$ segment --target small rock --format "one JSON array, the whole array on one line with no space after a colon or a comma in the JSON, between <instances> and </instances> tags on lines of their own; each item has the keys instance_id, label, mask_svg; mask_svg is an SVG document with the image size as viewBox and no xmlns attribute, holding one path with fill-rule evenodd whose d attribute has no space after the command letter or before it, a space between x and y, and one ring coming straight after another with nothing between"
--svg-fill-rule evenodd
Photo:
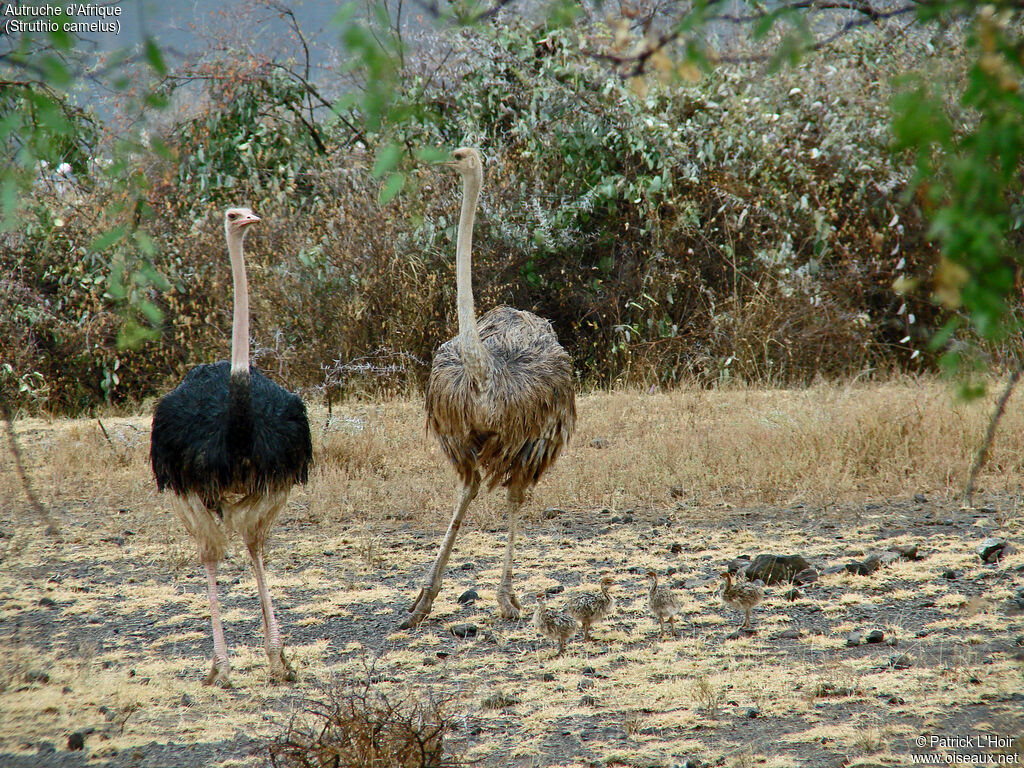
<instances>
[{"instance_id":1,"label":"small rock","mask_svg":"<svg viewBox=\"0 0 1024 768\"><path fill-rule=\"evenodd\" d=\"M921 493L918 493L914 495L913 499L915 503L922 504L927 503L927 499L925 495Z\"/></svg>"},{"instance_id":2,"label":"small rock","mask_svg":"<svg viewBox=\"0 0 1024 768\"><path fill-rule=\"evenodd\" d=\"M564 514L565 514L565 510L558 508L552 507L548 507L543 512L543 518L549 520L554 519Z\"/></svg>"},{"instance_id":3,"label":"small rock","mask_svg":"<svg viewBox=\"0 0 1024 768\"><path fill-rule=\"evenodd\" d=\"M555 680L555 675L550 672L545 672L541 674L540 679L545 682L551 682Z\"/></svg>"},{"instance_id":4,"label":"small rock","mask_svg":"<svg viewBox=\"0 0 1024 768\"><path fill-rule=\"evenodd\" d=\"M863 561L859 562L850 562L845 565L846 571L857 575L866 576L875 572L881 564L881 558L878 554L870 556Z\"/></svg>"},{"instance_id":5,"label":"small rock","mask_svg":"<svg viewBox=\"0 0 1024 768\"><path fill-rule=\"evenodd\" d=\"M669 491L672 498L681 498L687 495L687 489L682 486L675 485L670 487Z\"/></svg>"},{"instance_id":6,"label":"small rock","mask_svg":"<svg viewBox=\"0 0 1024 768\"><path fill-rule=\"evenodd\" d=\"M622 517L621 523L625 524L629 524L634 522L634 518L632 514L627 514Z\"/></svg>"},{"instance_id":7,"label":"small rock","mask_svg":"<svg viewBox=\"0 0 1024 768\"><path fill-rule=\"evenodd\" d=\"M450 630L454 636L465 639L474 637L478 634L478 629L477 625L470 623L453 625Z\"/></svg>"},{"instance_id":8,"label":"small rock","mask_svg":"<svg viewBox=\"0 0 1024 768\"><path fill-rule=\"evenodd\" d=\"M43 597L38 600L38 605L42 607L56 607L56 602L52 598L48 597Z\"/></svg>"},{"instance_id":9,"label":"small rock","mask_svg":"<svg viewBox=\"0 0 1024 768\"><path fill-rule=\"evenodd\" d=\"M735 558L728 564L727 569L728 573L736 574L737 572L750 566L751 560L749 556L745 555L742 555Z\"/></svg>"},{"instance_id":10,"label":"small rock","mask_svg":"<svg viewBox=\"0 0 1024 768\"><path fill-rule=\"evenodd\" d=\"M484 698L481 702L482 708L496 710L508 708L516 705L520 703L520 698L512 694L506 694L503 692L499 691Z\"/></svg>"},{"instance_id":11,"label":"small rock","mask_svg":"<svg viewBox=\"0 0 1024 768\"><path fill-rule=\"evenodd\" d=\"M594 675L596 671L594 667L590 666L586 666L581 670L581 674L588 675Z\"/></svg>"},{"instance_id":12,"label":"small rock","mask_svg":"<svg viewBox=\"0 0 1024 768\"><path fill-rule=\"evenodd\" d=\"M905 700L901 697L896 695L892 695L887 698L887 703L891 705L901 705L905 704Z\"/></svg>"},{"instance_id":13,"label":"small rock","mask_svg":"<svg viewBox=\"0 0 1024 768\"><path fill-rule=\"evenodd\" d=\"M790 602L794 602L798 600L802 597L802 593L797 588L791 588L782 594L784 599Z\"/></svg>"},{"instance_id":14,"label":"small rock","mask_svg":"<svg viewBox=\"0 0 1024 768\"><path fill-rule=\"evenodd\" d=\"M622 518L621 517L616 515L617 516L612 516L609 521L612 524L618 524L622 522Z\"/></svg>"},{"instance_id":15,"label":"small rock","mask_svg":"<svg viewBox=\"0 0 1024 768\"><path fill-rule=\"evenodd\" d=\"M863 636L861 632L855 631L850 633L846 640L846 647L855 647L860 645Z\"/></svg>"},{"instance_id":16,"label":"small rock","mask_svg":"<svg viewBox=\"0 0 1024 768\"><path fill-rule=\"evenodd\" d=\"M898 638L894 637L889 638L885 640L885 645L892 647L897 647L899 644Z\"/></svg>"},{"instance_id":17,"label":"small rock","mask_svg":"<svg viewBox=\"0 0 1024 768\"><path fill-rule=\"evenodd\" d=\"M597 437L591 441L591 446L597 449L602 449L608 446L608 442L605 438Z\"/></svg>"},{"instance_id":18,"label":"small rock","mask_svg":"<svg viewBox=\"0 0 1024 768\"><path fill-rule=\"evenodd\" d=\"M760 714L760 710L756 707L750 707L745 710L744 715L747 719L756 719Z\"/></svg>"},{"instance_id":19,"label":"small rock","mask_svg":"<svg viewBox=\"0 0 1024 768\"><path fill-rule=\"evenodd\" d=\"M817 581L819 578L819 574L817 570L812 567L801 570L793 578L793 583L796 585L802 585L811 583Z\"/></svg>"},{"instance_id":20,"label":"small rock","mask_svg":"<svg viewBox=\"0 0 1024 768\"><path fill-rule=\"evenodd\" d=\"M670 576L674 575L678 573L678 569L674 567L669 567L666 571L666 576Z\"/></svg>"},{"instance_id":21,"label":"small rock","mask_svg":"<svg viewBox=\"0 0 1024 768\"><path fill-rule=\"evenodd\" d=\"M882 564L886 565L890 565L899 559L900 559L899 553L895 551L886 551L880 555L880 560Z\"/></svg>"},{"instance_id":22,"label":"small rock","mask_svg":"<svg viewBox=\"0 0 1024 768\"><path fill-rule=\"evenodd\" d=\"M895 656L890 657L889 664L889 668L900 670L910 668L912 665L912 660L908 654L900 654Z\"/></svg>"},{"instance_id":23,"label":"small rock","mask_svg":"<svg viewBox=\"0 0 1024 768\"><path fill-rule=\"evenodd\" d=\"M811 567L810 563L800 555L783 555L761 554L756 557L747 568L747 578L751 581L759 579L769 586L780 582L791 581L796 574Z\"/></svg>"},{"instance_id":24,"label":"small rock","mask_svg":"<svg viewBox=\"0 0 1024 768\"><path fill-rule=\"evenodd\" d=\"M591 707L597 706L597 701L595 697L589 694L581 697L580 702L580 706Z\"/></svg>"},{"instance_id":25,"label":"small rock","mask_svg":"<svg viewBox=\"0 0 1024 768\"><path fill-rule=\"evenodd\" d=\"M800 639L803 635L802 630L795 628L783 630L780 634L779 632L778 638L783 639Z\"/></svg>"},{"instance_id":26,"label":"small rock","mask_svg":"<svg viewBox=\"0 0 1024 768\"><path fill-rule=\"evenodd\" d=\"M434 654L439 660L443 660L449 657L450 653L447 651L438 651Z\"/></svg>"},{"instance_id":27,"label":"small rock","mask_svg":"<svg viewBox=\"0 0 1024 768\"><path fill-rule=\"evenodd\" d=\"M1004 556L1010 554L1014 551L1005 539L997 538L985 538L975 549L975 551L985 563L996 563Z\"/></svg>"},{"instance_id":28,"label":"small rock","mask_svg":"<svg viewBox=\"0 0 1024 768\"><path fill-rule=\"evenodd\" d=\"M180 705L183 707L190 707L194 705L194 700L188 693L183 693L180 700Z\"/></svg>"},{"instance_id":29,"label":"small rock","mask_svg":"<svg viewBox=\"0 0 1024 768\"><path fill-rule=\"evenodd\" d=\"M1014 640L1014 645L1019 646L1024 646L1024 636L1019 636Z\"/></svg>"},{"instance_id":30,"label":"small rock","mask_svg":"<svg viewBox=\"0 0 1024 768\"><path fill-rule=\"evenodd\" d=\"M459 566L458 570L467 571L475 569L475 564L471 562L466 562Z\"/></svg>"},{"instance_id":31,"label":"small rock","mask_svg":"<svg viewBox=\"0 0 1024 768\"><path fill-rule=\"evenodd\" d=\"M894 549L903 559L914 561L922 559L922 557L919 553L917 544L902 546L895 546Z\"/></svg>"},{"instance_id":32,"label":"small rock","mask_svg":"<svg viewBox=\"0 0 1024 768\"><path fill-rule=\"evenodd\" d=\"M577 686L578 690L583 691L588 690L594 687L595 683L593 679L588 678L584 678L579 681Z\"/></svg>"},{"instance_id":33,"label":"small rock","mask_svg":"<svg viewBox=\"0 0 1024 768\"><path fill-rule=\"evenodd\" d=\"M52 742L43 741L37 743L36 748L38 753L47 754L56 752L56 748Z\"/></svg>"},{"instance_id":34,"label":"small rock","mask_svg":"<svg viewBox=\"0 0 1024 768\"><path fill-rule=\"evenodd\" d=\"M958 578L958 574L954 570L950 569L944 569L941 574L941 577L948 580L954 580Z\"/></svg>"},{"instance_id":35,"label":"small rock","mask_svg":"<svg viewBox=\"0 0 1024 768\"><path fill-rule=\"evenodd\" d=\"M470 604L479 599L479 595L476 590L471 588L463 592L457 599L458 604L463 605Z\"/></svg>"},{"instance_id":36,"label":"small rock","mask_svg":"<svg viewBox=\"0 0 1024 768\"><path fill-rule=\"evenodd\" d=\"M670 545L669 550L670 554L678 554L682 552L683 548L681 544L677 542L675 542Z\"/></svg>"},{"instance_id":37,"label":"small rock","mask_svg":"<svg viewBox=\"0 0 1024 768\"><path fill-rule=\"evenodd\" d=\"M24 678L27 683L38 683L45 684L50 682L50 678L47 672L37 670L31 670L26 672Z\"/></svg>"},{"instance_id":38,"label":"small rock","mask_svg":"<svg viewBox=\"0 0 1024 768\"><path fill-rule=\"evenodd\" d=\"M562 593L564 592L565 588L563 585L559 584L546 588L545 593L549 596Z\"/></svg>"},{"instance_id":39,"label":"small rock","mask_svg":"<svg viewBox=\"0 0 1024 768\"><path fill-rule=\"evenodd\" d=\"M79 751L84 749L84 734L81 732L74 732L68 736L67 743L67 747L69 751Z\"/></svg>"},{"instance_id":40,"label":"small rock","mask_svg":"<svg viewBox=\"0 0 1024 768\"><path fill-rule=\"evenodd\" d=\"M878 628L869 632L864 639L864 643L869 644L874 644L881 643L884 639L884 632Z\"/></svg>"}]
</instances>

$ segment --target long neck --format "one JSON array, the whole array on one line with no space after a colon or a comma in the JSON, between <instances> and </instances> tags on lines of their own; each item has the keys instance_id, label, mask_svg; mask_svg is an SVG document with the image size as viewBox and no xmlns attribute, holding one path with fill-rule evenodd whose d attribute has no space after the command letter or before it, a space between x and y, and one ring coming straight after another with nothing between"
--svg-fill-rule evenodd
<instances>
[{"instance_id":1,"label":"long neck","mask_svg":"<svg viewBox=\"0 0 1024 768\"><path fill-rule=\"evenodd\" d=\"M481 388L485 382L487 375L487 354L481 342L477 326L472 287L472 238L475 215L482 183L482 169L477 170L464 176L463 198L458 231L456 256L457 300L459 331L462 347L463 363L472 380Z\"/></svg>"},{"instance_id":2,"label":"long neck","mask_svg":"<svg viewBox=\"0 0 1024 768\"><path fill-rule=\"evenodd\" d=\"M242 249L242 235L228 232L227 239L232 268L234 296L231 356L231 373L248 375L249 367L249 308L246 273Z\"/></svg>"}]
</instances>

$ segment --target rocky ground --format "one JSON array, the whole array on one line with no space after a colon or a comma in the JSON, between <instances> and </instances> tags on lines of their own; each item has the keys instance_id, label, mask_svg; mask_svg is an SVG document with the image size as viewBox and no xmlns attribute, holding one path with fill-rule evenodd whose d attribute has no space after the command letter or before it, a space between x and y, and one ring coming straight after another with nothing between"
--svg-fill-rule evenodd
<instances>
[{"instance_id":1,"label":"rocky ground","mask_svg":"<svg viewBox=\"0 0 1024 768\"><path fill-rule=\"evenodd\" d=\"M1013 496L985 496L976 510L962 510L956 500L920 496L862 504L760 508L699 507L682 500L667 508L548 510L523 528L516 584L528 612L536 591L547 590L552 605L609 572L619 606L586 644L577 636L560 659L529 623L496 620L494 595L505 541L501 528L468 527L461 536L433 616L415 632L394 631L440 538L437 531L390 518L369 527L311 522L293 507L269 543L271 584L298 682L290 687L267 684L254 582L242 549L235 550L221 571L222 594L235 683L230 691L202 687L211 647L203 574L169 522L143 509L81 502L58 509L63 529L53 537L23 516L0 523L0 760L3 766L240 766L267 764L266 745L283 734L291 717L345 679L370 680L374 689L393 697L445 699L456 728L447 738L451 753L482 766L905 765L915 753L942 754L940 739L973 735L990 741L945 751L990 760L1024 753L1024 555L1013 550L1020 523ZM720 603L718 574L738 557L800 553L817 573L768 587L750 634L735 632L742 615ZM653 567L673 586L681 602L680 637L661 639L646 605L644 571ZM469 589L479 596L456 602Z\"/></svg>"}]
</instances>

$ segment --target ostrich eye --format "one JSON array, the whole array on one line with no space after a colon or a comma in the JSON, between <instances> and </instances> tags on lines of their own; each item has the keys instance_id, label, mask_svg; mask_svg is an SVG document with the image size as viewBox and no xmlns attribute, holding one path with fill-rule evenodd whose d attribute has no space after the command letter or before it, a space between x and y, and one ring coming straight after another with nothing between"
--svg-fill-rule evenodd
<instances>
[{"instance_id":1,"label":"ostrich eye","mask_svg":"<svg viewBox=\"0 0 1024 768\"><path fill-rule=\"evenodd\" d=\"M237 214L233 213L230 213L228 216L229 220L233 220L237 218Z\"/></svg>"}]
</instances>

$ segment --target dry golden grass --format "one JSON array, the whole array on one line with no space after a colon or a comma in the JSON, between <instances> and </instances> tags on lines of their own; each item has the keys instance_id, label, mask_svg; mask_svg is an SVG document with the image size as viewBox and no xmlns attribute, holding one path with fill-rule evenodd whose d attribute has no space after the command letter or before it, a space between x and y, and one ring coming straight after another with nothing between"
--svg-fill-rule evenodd
<instances>
[{"instance_id":1,"label":"dry golden grass","mask_svg":"<svg viewBox=\"0 0 1024 768\"><path fill-rule=\"evenodd\" d=\"M155 490L148 464L148 416L103 418L106 437L95 420L23 420L16 425L36 489L61 529L57 537L45 537L28 508L6 453L0 463L0 757L31 755L40 740L62 747L68 732L94 727L86 745L93 757L130 754L170 740L199 749L221 740L273 738L303 697L338 675L362 676L371 665L383 691L441 691L458 702L465 727L452 737L468 757L487 765L671 765L689 755L730 766L832 764L843 758L891 765L904 761L914 735L967 724L1009 736L1023 724L999 703L1021 688L1021 670L1006 640L1024 633L1024 622L1003 609L1019 584L1024 553L1011 554L997 566L981 565L972 545L988 534L1020 541L1022 522L1014 495L1024 475L1024 414L1011 403L981 482L985 511L961 514L957 499L990 410L989 403L955 404L941 383L908 381L885 385L823 386L797 391L684 391L667 394L595 393L580 398L580 433L534 495L531 510L562 509L525 527L515 576L520 596L561 584L570 592L606 571L616 577L619 610L596 627L592 644L575 639L557 660L528 624L496 621L494 606L504 544L500 493L480 496L460 536L445 585L427 625L412 634L392 631L434 551L454 497L452 474L426 436L418 399L311 408L317 466L308 486L296 490L268 547L270 580L300 682L294 689L267 686L254 581L241 545L235 547L220 571L236 689L215 692L199 685L211 649L204 582L191 546ZM742 617L719 603L717 572L739 553L799 552L823 567L909 542L920 544L925 560L892 562L868 578L829 572L793 603L773 587L754 615L756 636L727 639ZM682 609L681 637L661 642L646 605L643 569L674 569ZM898 644L846 649L849 631L880 628ZM247 740L229 758L205 752L208 765L253 765ZM476 640L456 640L446 628L466 621L481 627ZM455 598L470 585L482 595L475 606L459 606ZM519 700L505 708L484 706L498 692ZM800 639L778 639L785 629L801 629ZM902 653L911 661L905 669L890 662ZM611 524L629 510L635 522Z\"/></svg>"}]
</instances>

